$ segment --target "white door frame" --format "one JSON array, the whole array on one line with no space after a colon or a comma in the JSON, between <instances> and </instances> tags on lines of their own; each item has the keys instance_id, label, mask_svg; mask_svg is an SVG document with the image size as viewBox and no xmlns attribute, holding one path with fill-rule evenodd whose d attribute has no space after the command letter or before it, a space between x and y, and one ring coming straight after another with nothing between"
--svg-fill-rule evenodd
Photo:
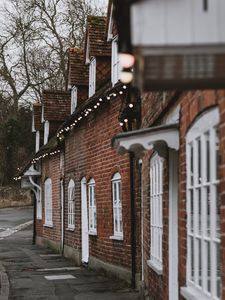
<instances>
[{"instance_id":1,"label":"white door frame","mask_svg":"<svg viewBox=\"0 0 225 300\"><path fill-rule=\"evenodd\" d=\"M88 263L89 255L89 244L88 225L88 216L87 197L87 183L85 178L82 178L81 183L81 205L82 229L82 262L87 263Z\"/></svg>"},{"instance_id":2,"label":"white door frame","mask_svg":"<svg viewBox=\"0 0 225 300\"><path fill-rule=\"evenodd\" d=\"M61 239L60 250L61 254L63 254L64 246L64 182L62 178L60 181L60 197L61 205L60 203L61 209Z\"/></svg>"},{"instance_id":3,"label":"white door frame","mask_svg":"<svg viewBox=\"0 0 225 300\"><path fill-rule=\"evenodd\" d=\"M178 242L178 152L170 149L169 152L169 300L178 300Z\"/></svg>"}]
</instances>

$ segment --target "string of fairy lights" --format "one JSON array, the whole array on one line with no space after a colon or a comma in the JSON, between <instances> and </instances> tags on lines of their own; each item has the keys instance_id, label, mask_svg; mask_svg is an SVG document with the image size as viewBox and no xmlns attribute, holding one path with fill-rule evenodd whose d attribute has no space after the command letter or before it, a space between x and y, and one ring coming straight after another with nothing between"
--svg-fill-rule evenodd
<instances>
[{"instance_id":1,"label":"string of fairy lights","mask_svg":"<svg viewBox=\"0 0 225 300\"><path fill-rule=\"evenodd\" d=\"M94 112L99 108L101 107L102 103L107 102L115 98L119 95L122 96L127 88L127 85L123 85L120 90L113 92L111 92L101 97L97 98L95 102L94 103L90 103L89 106L85 107L85 109L78 114L75 118L72 122L71 124L67 124L62 128L58 131L56 135L60 142L61 141L62 141L64 137L64 133L68 133L74 129L81 121L83 119L93 112ZM60 153L62 151L60 150L54 150L56 151L42 153L37 157L33 158L31 162L32 165L35 164L44 158L53 156ZM121 121L120 123L121 128L124 124L128 122L128 119L124 119L122 123ZM128 103L129 108L133 109L133 103ZM15 181L19 180L23 177L19 176L14 178Z\"/></svg>"},{"instance_id":2,"label":"string of fairy lights","mask_svg":"<svg viewBox=\"0 0 225 300\"><path fill-rule=\"evenodd\" d=\"M71 124L67 124L66 126L59 130L59 131L57 134L57 138L59 138L60 142L63 138L63 133L67 133L71 131L74 127L78 125L81 120L86 117L91 113L97 110L101 105L104 101L109 101L114 98L115 98L119 95L123 95L125 89L126 91L127 87L126 85L123 85L121 89L117 92L110 93L106 95L103 97L98 98L95 103L87 107L77 116L76 117ZM133 106L132 102L128 105L132 108ZM121 123L120 124L122 127Z\"/></svg>"}]
</instances>

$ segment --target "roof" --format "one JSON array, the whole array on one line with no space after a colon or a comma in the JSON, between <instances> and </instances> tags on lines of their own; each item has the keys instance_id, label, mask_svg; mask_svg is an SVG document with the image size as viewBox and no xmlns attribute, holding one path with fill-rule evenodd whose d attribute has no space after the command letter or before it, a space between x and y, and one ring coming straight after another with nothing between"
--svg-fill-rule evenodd
<instances>
[{"instance_id":1,"label":"roof","mask_svg":"<svg viewBox=\"0 0 225 300\"><path fill-rule=\"evenodd\" d=\"M91 107L92 107L98 102L99 98L105 98L110 95L112 96L115 93L117 93L122 89L123 85L121 82L117 83L112 89L111 85L111 81L109 81L103 85L93 96L89 98L80 105L70 117L65 120L59 128L58 131L57 135L61 133L66 126L71 126L75 119L82 115L84 115L86 110Z\"/></svg>"},{"instance_id":2,"label":"roof","mask_svg":"<svg viewBox=\"0 0 225 300\"><path fill-rule=\"evenodd\" d=\"M86 41L85 44L85 54L88 46L90 46L89 47L89 55L92 56L111 56L111 43L107 42L105 32L106 32L106 28L107 18L102 16L88 16L87 21ZM89 45L88 45L88 41L89 41Z\"/></svg>"},{"instance_id":3,"label":"roof","mask_svg":"<svg viewBox=\"0 0 225 300\"><path fill-rule=\"evenodd\" d=\"M60 91L54 91L44 90L42 96L42 103L44 107L44 120L53 121L63 121L69 116L71 111L71 107L70 92Z\"/></svg>"},{"instance_id":4,"label":"roof","mask_svg":"<svg viewBox=\"0 0 225 300\"><path fill-rule=\"evenodd\" d=\"M56 136L53 136L49 141L48 143L42 146L36 154L32 154L23 165L24 166L20 167L16 175L17 178L24 175L24 174L30 167L35 161L37 161L46 156L55 154L59 152L60 144L59 145Z\"/></svg>"},{"instance_id":5,"label":"roof","mask_svg":"<svg viewBox=\"0 0 225 300\"><path fill-rule=\"evenodd\" d=\"M87 86L89 83L89 70L88 66L84 64L84 50L79 48L70 48L68 51L68 78L69 83L71 86L75 85L77 86L82 85Z\"/></svg>"},{"instance_id":6,"label":"roof","mask_svg":"<svg viewBox=\"0 0 225 300\"><path fill-rule=\"evenodd\" d=\"M43 130L43 126L41 122L42 107L40 102L36 102L34 103L33 104L33 111L34 125L34 129L37 130Z\"/></svg>"}]
</instances>

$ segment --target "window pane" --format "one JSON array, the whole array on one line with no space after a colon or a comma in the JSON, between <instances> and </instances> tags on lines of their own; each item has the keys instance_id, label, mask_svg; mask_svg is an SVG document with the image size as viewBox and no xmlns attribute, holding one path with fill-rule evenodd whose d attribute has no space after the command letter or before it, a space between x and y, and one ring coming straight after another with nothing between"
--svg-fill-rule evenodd
<instances>
[{"instance_id":1,"label":"window pane","mask_svg":"<svg viewBox=\"0 0 225 300\"><path fill-rule=\"evenodd\" d=\"M193 232L194 230L194 196L193 189L191 189L190 192L190 232Z\"/></svg>"},{"instance_id":2,"label":"window pane","mask_svg":"<svg viewBox=\"0 0 225 300\"><path fill-rule=\"evenodd\" d=\"M216 294L219 299L221 296L221 289L222 291L221 282L221 272L220 267L221 263L220 258L220 244L217 243L216 246L217 258L216 275L217 273L216 282Z\"/></svg>"},{"instance_id":3,"label":"window pane","mask_svg":"<svg viewBox=\"0 0 225 300\"><path fill-rule=\"evenodd\" d=\"M202 233L202 209L201 200L202 202L201 195L201 190L199 187L198 192L198 217L199 221L198 228L198 234L201 235Z\"/></svg>"},{"instance_id":4,"label":"window pane","mask_svg":"<svg viewBox=\"0 0 225 300\"><path fill-rule=\"evenodd\" d=\"M191 144L190 147L190 184L192 187L193 183L193 179L194 181L193 176L194 165L193 154L193 144Z\"/></svg>"},{"instance_id":5,"label":"window pane","mask_svg":"<svg viewBox=\"0 0 225 300\"><path fill-rule=\"evenodd\" d=\"M201 241L199 238L198 242L199 242L198 248L199 246L199 272L198 276L199 280L198 284L201 286L202 286L202 252Z\"/></svg>"},{"instance_id":6,"label":"window pane","mask_svg":"<svg viewBox=\"0 0 225 300\"><path fill-rule=\"evenodd\" d=\"M219 173L218 175L219 167L218 169L219 163L219 130L217 126L216 129L216 137L215 135L216 141L216 146L215 144L216 152L216 164L215 168L216 166L216 170L215 174L216 172L216 177L218 180L219 176Z\"/></svg>"},{"instance_id":7,"label":"window pane","mask_svg":"<svg viewBox=\"0 0 225 300\"><path fill-rule=\"evenodd\" d=\"M207 201L206 204L206 227L207 225L206 232L207 236L210 236L210 189L208 186L206 189L206 198L207 196L206 201Z\"/></svg>"},{"instance_id":8,"label":"window pane","mask_svg":"<svg viewBox=\"0 0 225 300\"><path fill-rule=\"evenodd\" d=\"M191 263L190 267L191 275L191 281L194 281L194 241L193 237L190 237L190 251Z\"/></svg>"},{"instance_id":9,"label":"window pane","mask_svg":"<svg viewBox=\"0 0 225 300\"><path fill-rule=\"evenodd\" d=\"M198 183L200 184L202 179L201 178L201 140L199 139L197 140L198 156Z\"/></svg>"},{"instance_id":10,"label":"window pane","mask_svg":"<svg viewBox=\"0 0 225 300\"><path fill-rule=\"evenodd\" d=\"M208 183L210 180L210 147L209 132L208 132L205 134L206 138L206 179Z\"/></svg>"},{"instance_id":11,"label":"window pane","mask_svg":"<svg viewBox=\"0 0 225 300\"><path fill-rule=\"evenodd\" d=\"M216 187L216 235L219 240L220 238L220 197L218 185Z\"/></svg>"},{"instance_id":12,"label":"window pane","mask_svg":"<svg viewBox=\"0 0 225 300\"><path fill-rule=\"evenodd\" d=\"M211 254L210 247L210 243L208 242L206 242L206 249L207 255L206 253L207 263L207 289L210 293L211 289L211 263L210 254L211 256L210 252Z\"/></svg>"}]
</instances>

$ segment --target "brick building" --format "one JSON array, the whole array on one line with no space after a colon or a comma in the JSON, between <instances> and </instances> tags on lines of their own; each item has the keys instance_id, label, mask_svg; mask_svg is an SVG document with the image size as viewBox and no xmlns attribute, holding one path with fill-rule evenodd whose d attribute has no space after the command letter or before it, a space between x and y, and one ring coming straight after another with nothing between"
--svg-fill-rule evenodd
<instances>
[{"instance_id":1,"label":"brick building","mask_svg":"<svg viewBox=\"0 0 225 300\"><path fill-rule=\"evenodd\" d=\"M137 59L135 81L144 91L141 98L142 108L142 123L140 129L120 134L113 138L113 146L119 153L134 152L141 165L141 191L142 214L141 218L142 262L142 281L147 299L225 299L224 288L224 232L223 200L224 188L223 160L224 152L224 89L213 90L208 88L224 88L224 83L219 79L222 75L218 68L218 59L223 66L224 44L224 37L216 34L222 29L222 20L215 12L225 7L222 2L210 7L207 0L202 8L200 1L195 3L174 1L169 2L135 1L126 6L121 1L115 1L118 21L121 26L118 30L122 37L120 50L122 54L131 54L130 41L133 45L133 53ZM133 19L131 25L121 22L121 11L125 16L131 8ZM175 25L174 12L181 17L188 16L178 29ZM218 37L217 41L211 39L212 35L207 34L211 28ZM132 40L126 37L132 30ZM218 54L218 43L223 50ZM212 65L208 61L213 57ZM195 6L195 15L192 11ZM213 66L209 75L210 66Z\"/></svg>"},{"instance_id":2,"label":"brick building","mask_svg":"<svg viewBox=\"0 0 225 300\"><path fill-rule=\"evenodd\" d=\"M60 252L67 257L73 258L77 265L83 263L92 268L103 270L129 282L135 283L135 279L138 279L140 254L136 250L135 244L139 233L135 231L134 220L139 224L138 219L140 215L139 199L130 201L131 189L130 155L126 154L123 158L111 147L111 138L122 131L118 118L128 96L127 86L122 84L118 80L119 71L117 49L117 36L112 31L109 20L111 11L109 7L108 17L89 16L87 20L87 29L84 49L72 48L68 49L68 91L44 91L41 104L35 104L33 111L33 130L36 134L36 153L31 162L33 164L29 170L27 165L23 172L24 180L29 178L36 190L36 243L49 246Z\"/></svg>"},{"instance_id":3,"label":"brick building","mask_svg":"<svg viewBox=\"0 0 225 300\"><path fill-rule=\"evenodd\" d=\"M224 90L185 90L174 87L169 91L164 91L164 80L159 92L146 90L140 94L131 85L124 85L118 80L119 68L116 27L112 15L112 4L110 0L107 17L88 17L85 49L72 48L68 50L68 89L71 95L71 101L68 97L68 92L62 92L66 110L63 116L54 119L56 108L52 109L53 120L46 116L41 126L37 116L40 105L34 106L34 130L43 132L46 120L59 121L52 131L52 137L46 145L42 146L33 159L34 163L41 165L41 173L37 167L33 174L37 180L41 193L40 199L42 214L36 224L36 241L41 244L48 244L65 255L74 259L77 265L83 263L97 269L103 269L121 278L138 284L144 298L169 300L186 299L225 299L224 255L225 251L224 228L224 169L225 161L224 148L225 94ZM42 103L43 108L53 107L49 96ZM139 73L134 82L144 82L146 78L138 78L144 75ZM152 81L145 86L151 86Z\"/></svg>"}]
</instances>

